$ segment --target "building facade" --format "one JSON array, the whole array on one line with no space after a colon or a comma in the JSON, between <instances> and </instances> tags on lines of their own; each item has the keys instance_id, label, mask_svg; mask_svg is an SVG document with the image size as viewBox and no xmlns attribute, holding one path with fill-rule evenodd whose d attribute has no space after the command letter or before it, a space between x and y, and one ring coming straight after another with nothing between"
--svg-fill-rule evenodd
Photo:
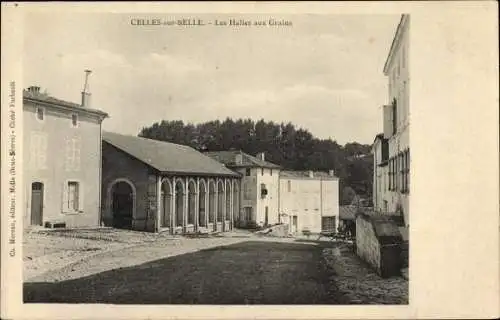
<instances>
[{"instance_id":1,"label":"building facade","mask_svg":"<svg viewBox=\"0 0 500 320\"><path fill-rule=\"evenodd\" d=\"M338 178L334 176L333 171L328 173L308 171L295 171L283 170L280 166L267 161L263 152L253 156L240 151L219 151L205 153L232 170L241 173L241 208L239 216L235 216L235 225L241 228L271 225L281 223L289 224L290 233L298 233L304 230L316 233L326 229L334 230L338 227L339 205L339 193Z\"/></svg>"},{"instance_id":2,"label":"building facade","mask_svg":"<svg viewBox=\"0 0 500 320\"><path fill-rule=\"evenodd\" d=\"M409 45L410 19L409 15L403 14L395 34L384 68L384 75L388 77L388 104L383 107L383 135L376 138L373 149L375 167L374 174L374 195L377 194L374 205L377 210L387 212L403 214L406 226L409 224L409 206L410 160L409 127L410 122L409 101L410 74L409 65ZM383 151L387 144L387 156Z\"/></svg>"},{"instance_id":3,"label":"building facade","mask_svg":"<svg viewBox=\"0 0 500 320\"><path fill-rule=\"evenodd\" d=\"M374 162L373 160L373 206L379 211L388 212L389 206L387 197L385 196L388 191L388 172L389 148L388 139L385 139L383 134L379 134L375 138L372 149Z\"/></svg>"},{"instance_id":4,"label":"building facade","mask_svg":"<svg viewBox=\"0 0 500 320\"><path fill-rule=\"evenodd\" d=\"M187 146L160 141L108 132L103 133L103 155L102 159L103 181L102 187L103 201L102 224L105 226L154 232L164 232L179 234L197 232L228 231L233 228L234 215L240 210L240 175L224 166L220 163Z\"/></svg>"},{"instance_id":5,"label":"building facade","mask_svg":"<svg viewBox=\"0 0 500 320\"><path fill-rule=\"evenodd\" d=\"M265 153L260 153L255 156L252 156L241 151L219 151L205 153L212 158L222 163L227 167L241 175L241 209L238 215L235 216L235 225L239 227L254 227L258 225L272 225L280 222L279 213L279 178L281 167L277 165L265 160Z\"/></svg>"},{"instance_id":6,"label":"building facade","mask_svg":"<svg viewBox=\"0 0 500 320\"><path fill-rule=\"evenodd\" d=\"M289 229L292 234L298 233L307 230L313 233L318 233L324 230L333 231L337 230L339 219L339 189L338 178L334 176L333 171L329 173L308 171L281 171L280 176L279 201L280 221L289 224Z\"/></svg>"},{"instance_id":7,"label":"building facade","mask_svg":"<svg viewBox=\"0 0 500 320\"><path fill-rule=\"evenodd\" d=\"M24 226L41 226L57 223L67 227L94 227L99 225L101 172L101 123L108 115L101 111L88 107L90 94L84 90L82 94L82 104L78 104L61 100L40 92L40 87L33 86L23 91L23 156L25 160L23 173L25 200Z\"/></svg>"}]
</instances>

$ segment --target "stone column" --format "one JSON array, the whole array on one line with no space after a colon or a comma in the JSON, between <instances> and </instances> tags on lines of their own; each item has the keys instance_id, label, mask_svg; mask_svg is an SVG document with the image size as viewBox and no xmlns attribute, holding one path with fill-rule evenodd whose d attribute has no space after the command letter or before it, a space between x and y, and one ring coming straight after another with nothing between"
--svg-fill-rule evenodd
<instances>
[{"instance_id":1,"label":"stone column","mask_svg":"<svg viewBox=\"0 0 500 320\"><path fill-rule=\"evenodd\" d=\"M217 231L219 231L217 228L217 222L218 208L218 204L219 194L218 192L219 184L217 179L214 180L215 185L214 192L215 194L213 198L214 198L214 214L213 212L214 222L213 220L214 225L213 229Z\"/></svg>"},{"instance_id":2,"label":"stone column","mask_svg":"<svg viewBox=\"0 0 500 320\"><path fill-rule=\"evenodd\" d=\"M196 182L196 186L195 205L194 226L194 230L195 232L198 231L199 225L199 204L200 198L199 200L200 194L200 182L199 177L197 177Z\"/></svg>"},{"instance_id":3,"label":"stone column","mask_svg":"<svg viewBox=\"0 0 500 320\"><path fill-rule=\"evenodd\" d=\"M161 187L162 186L161 175L157 175L157 200L156 198L157 202L156 208L157 206L156 213L156 226L155 231L158 232L160 231L161 223L161 216L163 205L162 207Z\"/></svg>"},{"instance_id":4,"label":"stone column","mask_svg":"<svg viewBox=\"0 0 500 320\"><path fill-rule=\"evenodd\" d=\"M184 197L183 220L183 233L185 233L187 229L187 218L189 206L189 192L188 183L189 185L189 180L186 176L185 180L184 189Z\"/></svg>"},{"instance_id":5,"label":"stone column","mask_svg":"<svg viewBox=\"0 0 500 320\"><path fill-rule=\"evenodd\" d=\"M171 233L174 234L177 227L177 222L176 224L177 218L177 204L176 183L176 179L174 176L172 179L172 192L173 194L172 199L172 203L171 226Z\"/></svg>"}]
</instances>

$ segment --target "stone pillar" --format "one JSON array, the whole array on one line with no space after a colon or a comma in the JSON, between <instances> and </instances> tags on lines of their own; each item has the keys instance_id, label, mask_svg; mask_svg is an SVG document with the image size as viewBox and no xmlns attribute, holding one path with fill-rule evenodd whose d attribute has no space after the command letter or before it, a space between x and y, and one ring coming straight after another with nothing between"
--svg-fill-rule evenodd
<instances>
[{"instance_id":1,"label":"stone pillar","mask_svg":"<svg viewBox=\"0 0 500 320\"><path fill-rule=\"evenodd\" d=\"M225 227L226 216L227 204L227 184L226 186L227 179L223 179L223 183L224 189L223 198L222 203L223 201L222 214L222 221L221 225L222 231L227 231Z\"/></svg>"},{"instance_id":2,"label":"stone pillar","mask_svg":"<svg viewBox=\"0 0 500 320\"><path fill-rule=\"evenodd\" d=\"M205 188L205 200L204 198L205 204L205 225L207 228L208 230L209 216L210 212L209 203L210 192L209 183L209 179L205 180L206 183Z\"/></svg>"},{"instance_id":3,"label":"stone pillar","mask_svg":"<svg viewBox=\"0 0 500 320\"><path fill-rule=\"evenodd\" d=\"M171 224L171 233L174 234L177 227L177 222L176 224L177 218L177 202L176 183L176 179L174 176L172 179L172 194L173 192L172 201L172 205Z\"/></svg>"},{"instance_id":4,"label":"stone pillar","mask_svg":"<svg viewBox=\"0 0 500 320\"><path fill-rule=\"evenodd\" d=\"M217 227L218 206L219 198L219 191L218 193L219 184L217 179L216 178L214 182L215 184L215 189L214 187L215 196L213 197L215 201L214 202L214 212L213 217L214 215L214 222L213 220L214 225L213 229L216 231L219 231Z\"/></svg>"},{"instance_id":5,"label":"stone pillar","mask_svg":"<svg viewBox=\"0 0 500 320\"><path fill-rule=\"evenodd\" d=\"M163 213L163 209L161 193L162 179L160 175L158 175L157 178L157 198L156 221L155 231L158 232L160 231L161 223L161 214Z\"/></svg>"},{"instance_id":6,"label":"stone pillar","mask_svg":"<svg viewBox=\"0 0 500 320\"><path fill-rule=\"evenodd\" d=\"M200 194L199 183L200 185L199 177L197 177L196 182L196 186L195 205L194 226L194 231L197 232L199 227L199 200Z\"/></svg>"},{"instance_id":7,"label":"stone pillar","mask_svg":"<svg viewBox=\"0 0 500 320\"><path fill-rule=\"evenodd\" d=\"M184 197L183 220L183 233L185 233L187 229L187 218L189 206L189 189L188 187L189 181L187 177L185 178L184 191Z\"/></svg>"}]
</instances>

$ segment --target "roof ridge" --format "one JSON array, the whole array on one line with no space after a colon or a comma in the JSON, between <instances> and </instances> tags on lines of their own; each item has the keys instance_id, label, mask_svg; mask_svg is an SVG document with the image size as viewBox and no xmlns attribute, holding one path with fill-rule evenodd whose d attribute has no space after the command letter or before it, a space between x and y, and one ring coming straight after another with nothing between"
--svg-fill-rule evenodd
<instances>
[{"instance_id":1,"label":"roof ridge","mask_svg":"<svg viewBox=\"0 0 500 320\"><path fill-rule=\"evenodd\" d=\"M134 135L120 133L108 131L104 131L103 129L103 133L105 133L119 135L126 137L136 138L139 139L151 141L157 143L161 143L173 145L183 147L187 149L191 149L197 151L197 150L189 146L181 144L171 142L167 141L150 138L138 136L134 136Z\"/></svg>"}]
</instances>

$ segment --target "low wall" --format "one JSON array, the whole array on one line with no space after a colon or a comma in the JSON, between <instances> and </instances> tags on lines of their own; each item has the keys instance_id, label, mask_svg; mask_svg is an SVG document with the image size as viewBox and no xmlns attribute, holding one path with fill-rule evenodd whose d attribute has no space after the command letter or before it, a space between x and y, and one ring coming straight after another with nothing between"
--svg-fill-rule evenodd
<instances>
[{"instance_id":1,"label":"low wall","mask_svg":"<svg viewBox=\"0 0 500 320\"><path fill-rule=\"evenodd\" d=\"M401 259L401 248L403 241L400 231L396 222L383 216L370 216L361 213L356 216L356 249L358 256L372 266L381 277L389 277L399 275L402 266Z\"/></svg>"},{"instance_id":2,"label":"low wall","mask_svg":"<svg viewBox=\"0 0 500 320\"><path fill-rule=\"evenodd\" d=\"M287 237L289 233L289 225L287 224L278 224L262 230L255 232L258 234L275 237Z\"/></svg>"}]
</instances>

